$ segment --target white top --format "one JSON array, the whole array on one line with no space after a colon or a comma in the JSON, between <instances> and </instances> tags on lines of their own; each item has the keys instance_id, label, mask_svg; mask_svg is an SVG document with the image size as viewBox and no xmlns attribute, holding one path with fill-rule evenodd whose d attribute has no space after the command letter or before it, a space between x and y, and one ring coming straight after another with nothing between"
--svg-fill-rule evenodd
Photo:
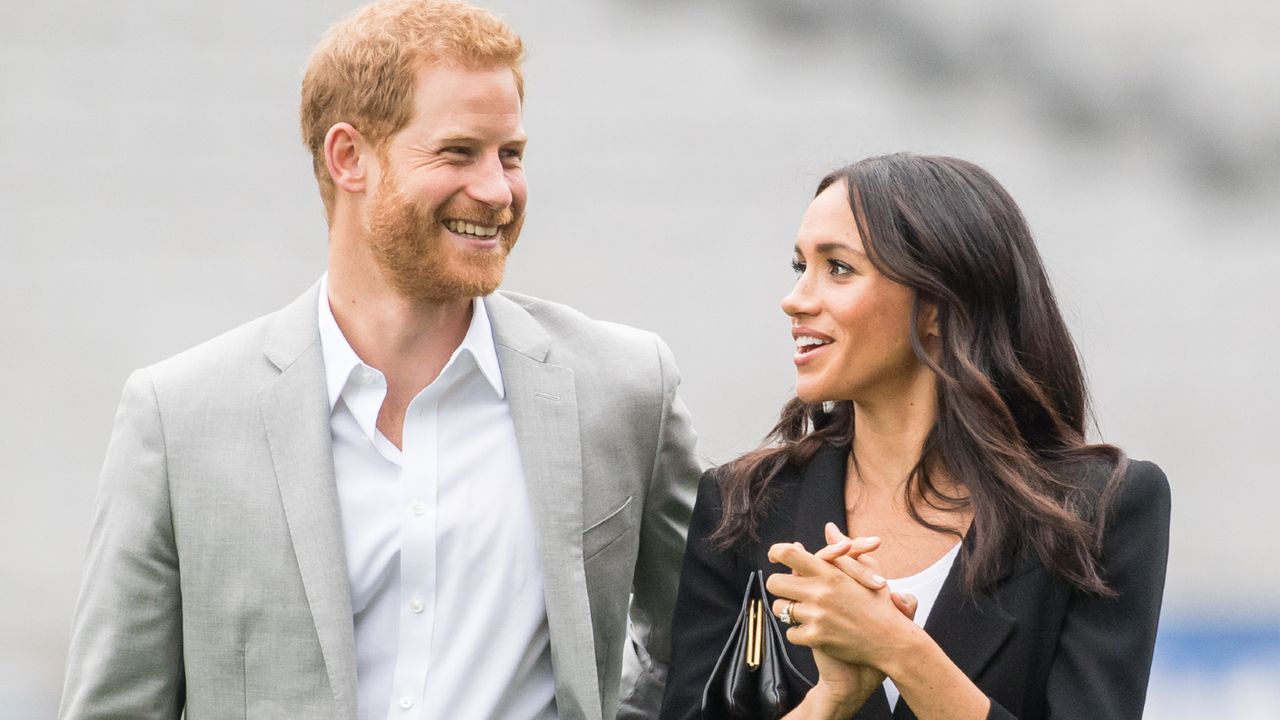
<instances>
[{"instance_id":1,"label":"white top","mask_svg":"<svg viewBox=\"0 0 1280 720\"><path fill-rule=\"evenodd\" d=\"M361 361L338 328L328 301L326 275L319 296L319 326L331 411L332 447L348 569L355 636L359 720L413 720L429 718L508 718L538 720L556 717L553 675L541 569L531 510L511 416L485 305L476 298L469 330L437 378L411 401L405 414L401 451L375 428L387 387L383 373Z\"/></svg>"},{"instance_id":2,"label":"white top","mask_svg":"<svg viewBox=\"0 0 1280 720\"><path fill-rule=\"evenodd\" d=\"M921 627L925 625L933 606L958 554L961 544L957 543L951 549L932 565L918 573L904 578L888 579L888 586L894 592L911 594L917 598L918 606L914 619L915 624ZM891 710L895 709L900 693L891 679L886 678L884 686Z\"/></svg>"}]
</instances>

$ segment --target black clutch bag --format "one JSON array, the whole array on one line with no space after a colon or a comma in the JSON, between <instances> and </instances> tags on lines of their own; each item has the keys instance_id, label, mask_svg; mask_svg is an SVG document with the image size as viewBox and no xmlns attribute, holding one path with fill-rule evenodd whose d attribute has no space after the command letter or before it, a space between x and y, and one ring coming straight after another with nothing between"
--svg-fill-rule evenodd
<instances>
[{"instance_id":1,"label":"black clutch bag","mask_svg":"<svg viewBox=\"0 0 1280 720\"><path fill-rule=\"evenodd\" d=\"M756 570L749 576L739 617L705 687L702 700L702 717L710 719L757 720L776 720L799 704L804 694L794 695L792 686L809 689L814 685L796 669L787 655L783 630L769 607L762 571Z\"/></svg>"}]
</instances>

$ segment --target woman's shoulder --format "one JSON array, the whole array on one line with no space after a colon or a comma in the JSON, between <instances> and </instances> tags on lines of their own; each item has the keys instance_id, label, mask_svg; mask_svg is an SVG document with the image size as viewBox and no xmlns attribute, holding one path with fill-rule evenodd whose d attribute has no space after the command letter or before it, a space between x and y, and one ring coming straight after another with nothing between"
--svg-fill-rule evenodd
<instances>
[{"instance_id":1,"label":"woman's shoulder","mask_svg":"<svg viewBox=\"0 0 1280 720\"><path fill-rule=\"evenodd\" d=\"M748 454L707 470L701 478L694 514L702 523L717 526L716 534L736 549L748 552L778 541L793 540L797 518L807 512L806 508L815 503L840 505L842 501L844 467L849 447L823 445L804 461L796 462L780 454L769 457L768 463L759 462L762 455Z\"/></svg>"},{"instance_id":2,"label":"woman's shoulder","mask_svg":"<svg viewBox=\"0 0 1280 720\"><path fill-rule=\"evenodd\" d=\"M1117 515L1138 513L1162 516L1167 520L1169 515L1171 490L1167 477L1161 468L1153 462L1129 459L1119 487L1114 492L1114 508Z\"/></svg>"},{"instance_id":3,"label":"woman's shoulder","mask_svg":"<svg viewBox=\"0 0 1280 720\"><path fill-rule=\"evenodd\" d=\"M1167 477L1162 469L1154 462L1143 460L1128 459L1123 483L1130 491L1145 495L1169 493L1169 485Z\"/></svg>"},{"instance_id":4,"label":"woman's shoulder","mask_svg":"<svg viewBox=\"0 0 1280 720\"><path fill-rule=\"evenodd\" d=\"M1166 474L1155 462L1123 457L1116 459L1097 457L1087 458L1072 462L1065 471L1089 499L1089 505L1095 505L1100 502L1109 509L1111 517L1138 514L1167 515L1170 501L1170 487Z\"/></svg>"},{"instance_id":5,"label":"woman's shoulder","mask_svg":"<svg viewBox=\"0 0 1280 720\"><path fill-rule=\"evenodd\" d=\"M849 450L848 445L823 445L806 461L797 463L788 459L783 461L771 476L768 483L768 494L791 489L801 484L807 476L816 471L825 476L835 468L843 472L844 462ZM706 496L708 502L715 501L718 505L727 486L747 481L742 475L760 471L760 467L753 462L758 456L757 451L741 455L722 464L712 466L703 472L699 485L699 500Z\"/></svg>"}]
</instances>

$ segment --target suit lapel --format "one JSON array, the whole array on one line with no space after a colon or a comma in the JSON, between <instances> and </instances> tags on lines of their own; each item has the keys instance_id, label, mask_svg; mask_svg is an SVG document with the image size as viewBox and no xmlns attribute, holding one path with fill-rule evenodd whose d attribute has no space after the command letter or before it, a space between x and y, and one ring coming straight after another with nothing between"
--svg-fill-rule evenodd
<instances>
[{"instance_id":1,"label":"suit lapel","mask_svg":"<svg viewBox=\"0 0 1280 720\"><path fill-rule=\"evenodd\" d=\"M527 311L508 298L496 294L485 298L493 329L500 364L530 498L540 554L556 684L557 709L563 717L597 717L601 706L591 613L583 561L583 484L578 412L573 372L568 368L547 363L551 339Z\"/></svg>"},{"instance_id":2,"label":"suit lapel","mask_svg":"<svg viewBox=\"0 0 1280 720\"><path fill-rule=\"evenodd\" d=\"M291 539L340 719L356 717L356 687L354 638L348 574L332 456L327 389L317 327L318 284L275 317L264 348L265 355L282 371L278 379L261 390L259 404Z\"/></svg>"}]
</instances>

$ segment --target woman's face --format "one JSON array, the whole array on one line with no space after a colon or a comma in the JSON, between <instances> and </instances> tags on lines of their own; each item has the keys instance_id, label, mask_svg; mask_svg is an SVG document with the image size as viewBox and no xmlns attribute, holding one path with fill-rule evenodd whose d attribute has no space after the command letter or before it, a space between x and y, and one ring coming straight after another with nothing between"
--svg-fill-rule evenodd
<instances>
[{"instance_id":1,"label":"woman's face","mask_svg":"<svg viewBox=\"0 0 1280 720\"><path fill-rule=\"evenodd\" d=\"M846 185L841 181L826 188L807 208L798 233L793 264L798 275L795 287L782 301L782 309L793 320L792 334L796 341L797 394L803 401L851 400L863 404L887 393L902 393L927 370L914 355L910 339L910 315L914 291L881 275L869 260L849 205Z\"/></svg>"}]
</instances>

